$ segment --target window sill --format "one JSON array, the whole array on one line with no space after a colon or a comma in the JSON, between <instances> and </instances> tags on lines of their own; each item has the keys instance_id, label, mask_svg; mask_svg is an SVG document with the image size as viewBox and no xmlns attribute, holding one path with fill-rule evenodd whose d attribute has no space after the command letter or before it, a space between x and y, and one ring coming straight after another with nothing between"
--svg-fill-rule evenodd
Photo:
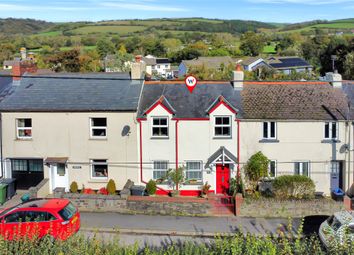
<instances>
[{"instance_id":1,"label":"window sill","mask_svg":"<svg viewBox=\"0 0 354 255\"><path fill-rule=\"evenodd\" d=\"M32 138L15 138L15 141L31 141L34 139Z\"/></svg>"},{"instance_id":2,"label":"window sill","mask_svg":"<svg viewBox=\"0 0 354 255\"><path fill-rule=\"evenodd\" d=\"M232 139L232 137L230 136L214 136L213 139L215 140L219 140Z\"/></svg>"},{"instance_id":3,"label":"window sill","mask_svg":"<svg viewBox=\"0 0 354 255\"><path fill-rule=\"evenodd\" d=\"M191 183L187 182L183 183L183 185L188 186L198 186L203 185L203 182L201 181L199 181L195 183Z\"/></svg>"},{"instance_id":4,"label":"window sill","mask_svg":"<svg viewBox=\"0 0 354 255\"><path fill-rule=\"evenodd\" d=\"M90 137L89 140L101 141L105 141L108 140L107 137L101 137L103 138L97 137Z\"/></svg>"},{"instance_id":5,"label":"window sill","mask_svg":"<svg viewBox=\"0 0 354 255\"><path fill-rule=\"evenodd\" d=\"M169 139L168 135L167 137L151 137L151 140L169 140Z\"/></svg>"},{"instance_id":6,"label":"window sill","mask_svg":"<svg viewBox=\"0 0 354 255\"><path fill-rule=\"evenodd\" d=\"M258 143L279 143L279 140L275 139L263 139L258 141L260 142Z\"/></svg>"},{"instance_id":7,"label":"window sill","mask_svg":"<svg viewBox=\"0 0 354 255\"><path fill-rule=\"evenodd\" d=\"M335 143L341 143L341 141L337 139L325 139L320 142L322 143L330 143L328 144Z\"/></svg>"}]
</instances>

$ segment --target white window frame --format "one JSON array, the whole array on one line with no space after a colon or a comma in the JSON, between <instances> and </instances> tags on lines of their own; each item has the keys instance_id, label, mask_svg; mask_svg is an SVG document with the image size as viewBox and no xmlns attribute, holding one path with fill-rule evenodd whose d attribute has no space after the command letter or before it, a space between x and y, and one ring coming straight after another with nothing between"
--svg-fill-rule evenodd
<instances>
[{"instance_id":1,"label":"white window frame","mask_svg":"<svg viewBox=\"0 0 354 255\"><path fill-rule=\"evenodd\" d=\"M169 118L166 116L152 116L151 119L151 137L156 138L168 138L169 136ZM167 136L165 135L154 135L153 129L155 128L167 128ZM166 125L154 125L154 119L166 119Z\"/></svg>"},{"instance_id":2,"label":"white window frame","mask_svg":"<svg viewBox=\"0 0 354 255\"><path fill-rule=\"evenodd\" d=\"M152 163L152 168L153 172L152 177L153 180L157 180L161 178L162 177L156 178L155 179L154 172L157 171L161 172L163 171L167 173L165 174L167 174L169 167L169 161L167 160L154 160ZM162 168L160 169L156 168L155 170L155 163L166 163L166 169L162 169Z\"/></svg>"},{"instance_id":3,"label":"white window frame","mask_svg":"<svg viewBox=\"0 0 354 255\"><path fill-rule=\"evenodd\" d=\"M214 137L219 138L231 138L232 136L232 116L226 115L222 115L224 116L214 116ZM216 128L219 127L223 128L228 127L229 129L229 134L227 135L217 135L216 132ZM218 118L228 118L229 120L229 124L216 124L216 119Z\"/></svg>"},{"instance_id":4,"label":"white window frame","mask_svg":"<svg viewBox=\"0 0 354 255\"><path fill-rule=\"evenodd\" d=\"M194 179L198 181L202 181L203 179L203 162L199 160L189 160L185 161L186 165L185 174L186 180L192 180ZM194 178L188 179L187 176L188 176L187 172L200 172L200 178ZM200 168L198 169L190 169L189 171L188 167L188 163L198 163L200 164Z\"/></svg>"},{"instance_id":5,"label":"white window frame","mask_svg":"<svg viewBox=\"0 0 354 255\"><path fill-rule=\"evenodd\" d=\"M268 169L268 173L269 177L277 177L277 160L269 160ZM274 176L271 176L271 163L274 162L275 171L274 172Z\"/></svg>"},{"instance_id":6,"label":"white window frame","mask_svg":"<svg viewBox=\"0 0 354 255\"><path fill-rule=\"evenodd\" d=\"M108 160L106 159L91 159L90 162L90 178L92 179L103 180L107 180L109 175L109 173ZM107 169L107 176L101 176L103 177L95 176L93 175L94 171L94 166L96 165L103 165L107 166L106 171ZM101 161L105 160L105 162L94 162L99 160L103 160Z\"/></svg>"},{"instance_id":7,"label":"white window frame","mask_svg":"<svg viewBox=\"0 0 354 255\"><path fill-rule=\"evenodd\" d=\"M267 121L262 123L262 135L263 139L270 140L276 140L277 138L277 122L273 121ZM271 125L272 127L271 123L274 123L274 135L272 138L271 133ZM267 125L267 133L265 136L264 131L264 126Z\"/></svg>"},{"instance_id":8,"label":"white window frame","mask_svg":"<svg viewBox=\"0 0 354 255\"><path fill-rule=\"evenodd\" d=\"M32 126L33 128L32 122L32 118L17 118L16 121L16 135L17 139L32 139ZM31 120L31 127L19 127L19 121L21 120L25 120L27 119ZM20 136L19 131L21 130L30 130L31 135L29 136Z\"/></svg>"},{"instance_id":9,"label":"white window frame","mask_svg":"<svg viewBox=\"0 0 354 255\"><path fill-rule=\"evenodd\" d=\"M106 117L90 117L89 121L90 123L90 138L95 139L106 139L107 137L107 126L108 122ZM106 126L93 126L93 123L94 119L106 119ZM95 136L92 131L96 129L101 130L105 130L105 136Z\"/></svg>"},{"instance_id":10,"label":"white window frame","mask_svg":"<svg viewBox=\"0 0 354 255\"><path fill-rule=\"evenodd\" d=\"M333 122L325 122L324 129L324 139L329 140L337 140L339 136L339 126L338 122L337 122L331 121ZM335 136L337 137L333 137L333 124L334 124L336 128L336 131ZM328 129L329 135L330 136L326 137L326 127L328 124Z\"/></svg>"},{"instance_id":11,"label":"white window frame","mask_svg":"<svg viewBox=\"0 0 354 255\"><path fill-rule=\"evenodd\" d=\"M299 163L299 175L303 175L309 177L310 179L310 170L311 168L310 161L304 160L300 160L298 161L294 161L294 175L298 174L296 173L295 164ZM306 163L308 164L308 175L304 175L303 168L303 164Z\"/></svg>"}]
</instances>

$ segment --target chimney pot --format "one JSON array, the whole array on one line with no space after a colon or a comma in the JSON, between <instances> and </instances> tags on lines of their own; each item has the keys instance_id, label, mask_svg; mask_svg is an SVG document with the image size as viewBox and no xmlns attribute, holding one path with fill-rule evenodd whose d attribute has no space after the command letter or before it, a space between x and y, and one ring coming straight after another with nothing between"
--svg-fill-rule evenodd
<instances>
[{"instance_id":1,"label":"chimney pot","mask_svg":"<svg viewBox=\"0 0 354 255\"><path fill-rule=\"evenodd\" d=\"M142 56L140 55L136 55L135 58L136 63L140 63L142 59Z\"/></svg>"},{"instance_id":2,"label":"chimney pot","mask_svg":"<svg viewBox=\"0 0 354 255\"><path fill-rule=\"evenodd\" d=\"M242 66L238 64L236 65L236 69L237 70L233 71L233 85L234 89L242 90L243 89L244 73L241 67Z\"/></svg>"}]
</instances>

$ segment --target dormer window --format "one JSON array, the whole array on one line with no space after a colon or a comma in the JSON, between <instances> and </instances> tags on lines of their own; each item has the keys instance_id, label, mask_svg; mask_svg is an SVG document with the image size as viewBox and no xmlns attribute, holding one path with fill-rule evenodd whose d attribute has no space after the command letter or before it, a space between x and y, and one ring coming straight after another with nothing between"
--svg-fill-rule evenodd
<instances>
[{"instance_id":1,"label":"dormer window","mask_svg":"<svg viewBox=\"0 0 354 255\"><path fill-rule=\"evenodd\" d=\"M215 119L214 137L231 137L231 116L216 116Z\"/></svg>"},{"instance_id":2,"label":"dormer window","mask_svg":"<svg viewBox=\"0 0 354 255\"><path fill-rule=\"evenodd\" d=\"M169 134L168 129L168 117L153 117L152 120L152 137L164 138L168 137Z\"/></svg>"}]
</instances>

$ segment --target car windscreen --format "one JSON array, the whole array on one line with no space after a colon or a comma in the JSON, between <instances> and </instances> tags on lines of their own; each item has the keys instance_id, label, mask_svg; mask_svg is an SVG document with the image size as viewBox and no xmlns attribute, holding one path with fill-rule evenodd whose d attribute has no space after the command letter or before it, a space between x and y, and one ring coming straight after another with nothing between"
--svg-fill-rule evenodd
<instances>
[{"instance_id":1,"label":"car windscreen","mask_svg":"<svg viewBox=\"0 0 354 255\"><path fill-rule=\"evenodd\" d=\"M60 209L59 214L62 218L62 219L66 221L71 219L75 214L76 213L76 209L74 205L71 203L68 204L68 205L61 210Z\"/></svg>"}]
</instances>

